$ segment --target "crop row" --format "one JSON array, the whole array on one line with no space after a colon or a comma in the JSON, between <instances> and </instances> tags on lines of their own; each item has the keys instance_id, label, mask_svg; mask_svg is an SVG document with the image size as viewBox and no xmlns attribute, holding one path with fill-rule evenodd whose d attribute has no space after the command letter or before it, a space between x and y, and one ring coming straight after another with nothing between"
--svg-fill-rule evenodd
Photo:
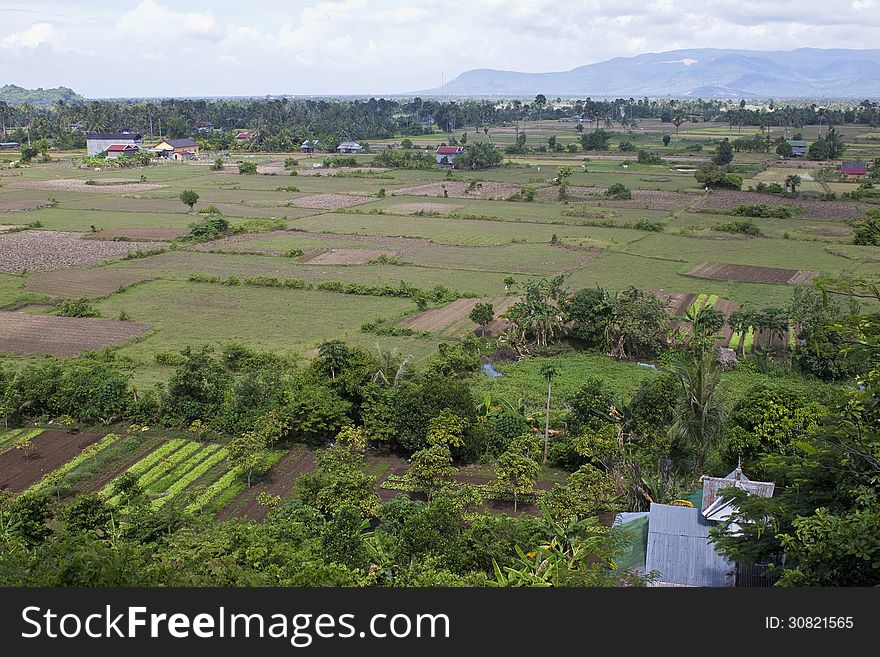
<instances>
[{"instance_id":1,"label":"crop row","mask_svg":"<svg viewBox=\"0 0 880 657\"><path fill-rule=\"evenodd\" d=\"M118 437L112 433L106 435L99 441L90 445L81 452L75 457L59 468L46 474L26 491L30 493L39 491L62 482L65 476L75 468L111 445Z\"/></svg>"},{"instance_id":2,"label":"crop row","mask_svg":"<svg viewBox=\"0 0 880 657\"><path fill-rule=\"evenodd\" d=\"M152 502L155 507L160 507L178 495L191 484L228 456L228 451L224 448L219 448L212 453L205 459L168 487L166 496L157 499Z\"/></svg>"},{"instance_id":3,"label":"crop row","mask_svg":"<svg viewBox=\"0 0 880 657\"><path fill-rule=\"evenodd\" d=\"M23 428L4 431L0 432L0 451L4 451L8 448L12 447L17 443L32 439L40 435L45 430L41 429Z\"/></svg>"},{"instance_id":4,"label":"crop row","mask_svg":"<svg viewBox=\"0 0 880 657\"><path fill-rule=\"evenodd\" d=\"M218 511L227 505L242 489L244 485L244 478L239 468L233 468L212 484L203 490L185 509L189 512L194 513L202 511L209 507ZM280 460L286 452L282 450L272 450L265 457L264 466L268 468L272 466Z\"/></svg>"},{"instance_id":5,"label":"crop row","mask_svg":"<svg viewBox=\"0 0 880 657\"><path fill-rule=\"evenodd\" d=\"M161 493L165 491L175 482L192 468L197 465L205 458L219 449L217 445L202 446L197 443L191 443L192 447L188 445L182 448L166 461L161 464L163 468L156 467L148 473L150 477L149 481L142 480L142 486L148 493Z\"/></svg>"}]
</instances>

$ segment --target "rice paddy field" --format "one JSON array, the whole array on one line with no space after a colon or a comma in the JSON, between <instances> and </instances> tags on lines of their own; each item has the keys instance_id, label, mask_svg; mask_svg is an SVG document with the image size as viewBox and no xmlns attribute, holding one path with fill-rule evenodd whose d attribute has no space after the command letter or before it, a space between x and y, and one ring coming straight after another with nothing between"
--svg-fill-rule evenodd
<instances>
[{"instance_id":1,"label":"rice paddy field","mask_svg":"<svg viewBox=\"0 0 880 657\"><path fill-rule=\"evenodd\" d=\"M837 275L876 276L880 271L880 254L875 247L853 247L849 221L871 207L865 203L786 200L752 192L706 194L691 171L709 158L720 138L738 136L737 125L684 124L676 138L674 126L646 120L630 133L617 133L607 153L540 152L506 157L501 166L484 172L370 169L371 154L358 155L358 169L313 169L325 156L301 157L295 170L283 168L284 153L254 156L264 174L240 175L235 167L211 171L211 153L200 160L135 169L86 170L75 167L75 153L48 165L32 164L0 179L0 264L0 312L47 316L62 299L90 297L103 320L125 320L147 328L112 343L112 349L132 360L136 381L146 385L168 375L154 355L191 345L247 342L257 348L308 358L321 341L334 338L427 358L441 341L457 339L463 326L396 337L363 332L363 323L379 319L403 326L422 311L410 299L346 294L314 288L323 281L396 286L402 281L426 290L441 285L472 298L505 298L505 280L566 274L570 289L599 285L618 291L631 285L666 294L714 296L741 305L784 305L791 296L791 283L737 276L698 278L687 274L704 263L718 263L720 272L759 267ZM857 182L820 180L813 163L779 163L777 155L742 154L734 162L746 166L744 190L760 182L781 182L794 171L803 177L802 191L840 194L856 189ZM177 198L187 188L200 194L195 211L213 206L244 233L198 244L179 240L202 215L192 213ZM763 238L717 231L735 205L781 203L804 206L787 219L754 218ZM578 141L574 122L543 121L519 125L534 149L554 135L562 145ZM194 273L227 278L270 277L306 281L312 289L206 284L191 280ZM880 142L870 139L869 128L843 126L848 159L875 157ZM616 150L623 139L667 158L662 165L637 164L635 153ZM507 145L516 139L513 126L478 134L470 129L471 138ZM26 349L12 349L0 335L0 359L13 365L31 358ZM629 201L607 199L604 189L621 182L634 193ZM559 165L573 168L565 195L553 182ZM443 134L413 139L417 147L436 147ZM372 142L373 149L399 146L400 139ZM89 320L81 320L83 335L92 332ZM669 146L661 144L664 131L674 136ZM432 303L427 311L442 311L443 304ZM685 146L697 144L702 150L683 152Z\"/></svg>"}]
</instances>

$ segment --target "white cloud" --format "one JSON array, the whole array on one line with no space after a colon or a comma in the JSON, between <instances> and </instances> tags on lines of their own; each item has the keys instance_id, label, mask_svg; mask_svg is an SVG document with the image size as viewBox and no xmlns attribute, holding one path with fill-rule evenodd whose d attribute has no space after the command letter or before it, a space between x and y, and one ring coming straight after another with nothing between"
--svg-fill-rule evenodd
<instances>
[{"instance_id":1,"label":"white cloud","mask_svg":"<svg viewBox=\"0 0 880 657\"><path fill-rule=\"evenodd\" d=\"M180 12L151 0L142 0L136 8L122 15L115 26L119 31L142 41L151 41L159 46L170 38L194 38L218 41L223 38L224 31L212 14L200 12Z\"/></svg>"},{"instance_id":2,"label":"white cloud","mask_svg":"<svg viewBox=\"0 0 880 657\"><path fill-rule=\"evenodd\" d=\"M10 49L35 48L42 44L51 44L56 41L58 34L53 24L43 22L33 24L27 29L21 32L8 35L0 40L0 47Z\"/></svg>"}]
</instances>

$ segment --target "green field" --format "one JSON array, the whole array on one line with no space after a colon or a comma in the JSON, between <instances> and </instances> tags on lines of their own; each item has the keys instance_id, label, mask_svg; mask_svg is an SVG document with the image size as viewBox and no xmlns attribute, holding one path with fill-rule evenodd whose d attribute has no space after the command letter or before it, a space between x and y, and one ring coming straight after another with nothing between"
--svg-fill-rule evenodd
<instances>
[{"instance_id":1,"label":"green field","mask_svg":"<svg viewBox=\"0 0 880 657\"><path fill-rule=\"evenodd\" d=\"M617 291L632 285L643 289L712 295L751 305L786 305L791 293L789 286L690 279L684 274L695 265L709 261L871 276L880 271L874 247L853 247L851 227L839 219L755 219L765 238L736 238L712 230L726 215L694 210L701 189L690 173L675 171L705 162L721 137L755 134L755 130L722 124L685 124L667 147L660 140L669 127L648 119L636 129L614 134L608 153L557 153L539 150L553 134L563 145L580 140L573 121L542 121L523 124L532 154L505 156L503 165L486 171L399 170L351 174L340 168L324 172L330 175L304 175L327 155L293 156L302 175L294 175L281 164L290 154L233 154L228 161L254 160L275 174L240 175L234 171L214 172L206 166L212 159L137 169L88 170L35 164L0 185L0 202L55 201L54 207L0 215L0 223L35 224L45 229L88 233L113 229L184 229L205 215L192 214L177 198L183 189L193 189L201 196L195 210L214 205L236 226L254 218L279 218L284 231L247 235L225 244L182 244L161 255L104 264L100 275L135 274L152 280L102 298L96 304L105 319L124 315L151 328L119 350L133 359L138 382L159 381L164 370L153 361L155 353L192 345L243 342L281 354L309 356L320 341L336 337L374 350L376 344L422 359L435 350L438 338L377 336L360 331L362 323L382 317L395 322L418 311L412 300L332 294L327 292L202 285L186 281L193 271L224 277L270 276L349 283L397 285L401 280L428 290L437 285L486 297L503 295L505 278L549 277L564 272L570 289L599 285ZM591 196L585 206L577 198L560 201L553 180L560 165L573 168L568 186L602 188L619 181L633 190L655 190L668 195L660 208L643 201L619 204ZM526 185L536 190L535 200L490 200L473 193L458 197L397 195L405 187L444 182ZM0 308L20 308L41 299L38 271L21 275L0 272ZM749 181L778 181L787 171L773 154L737 153L735 163L747 165ZM297 207L293 204L315 194L349 194L369 201L346 209ZM119 193L113 185L75 188L63 181L123 179L136 183L145 175L144 189ZM634 152L622 153L615 149L624 140L672 159L658 165L637 164ZM515 141L513 126L468 132L503 147ZM866 127L844 127L854 149L874 148ZM358 259L359 248L387 255L395 264L365 264L376 255ZM412 139L418 145L435 144L444 139L439 133ZM855 182L822 183L839 194L855 187ZM660 225L662 233L633 229L639 221ZM400 143L398 138L373 142L373 150ZM359 165L370 165L372 154L357 155ZM7 355L4 360L15 365L27 358ZM45 307L27 306L25 312L48 313ZM293 248L304 250L303 256L285 257ZM328 264L309 263L312 258L324 258ZM73 279L83 266L71 265ZM684 152L699 143L703 150ZM35 188L48 182L53 189Z\"/></svg>"}]
</instances>

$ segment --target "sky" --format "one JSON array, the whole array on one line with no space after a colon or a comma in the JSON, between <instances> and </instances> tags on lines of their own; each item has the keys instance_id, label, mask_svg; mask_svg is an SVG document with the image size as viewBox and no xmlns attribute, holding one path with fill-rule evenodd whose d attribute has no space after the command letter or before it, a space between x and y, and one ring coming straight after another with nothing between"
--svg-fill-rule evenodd
<instances>
[{"instance_id":1,"label":"sky","mask_svg":"<svg viewBox=\"0 0 880 657\"><path fill-rule=\"evenodd\" d=\"M876 48L880 17L880 0L799 0L795 2L764 0L250 0L3 0L0 28L0 84L16 84L28 88L66 86L92 99L109 97L396 94L437 87L468 69L489 68L534 72L566 70L614 57L701 47L785 50L801 47L842 48Z\"/></svg>"}]
</instances>

